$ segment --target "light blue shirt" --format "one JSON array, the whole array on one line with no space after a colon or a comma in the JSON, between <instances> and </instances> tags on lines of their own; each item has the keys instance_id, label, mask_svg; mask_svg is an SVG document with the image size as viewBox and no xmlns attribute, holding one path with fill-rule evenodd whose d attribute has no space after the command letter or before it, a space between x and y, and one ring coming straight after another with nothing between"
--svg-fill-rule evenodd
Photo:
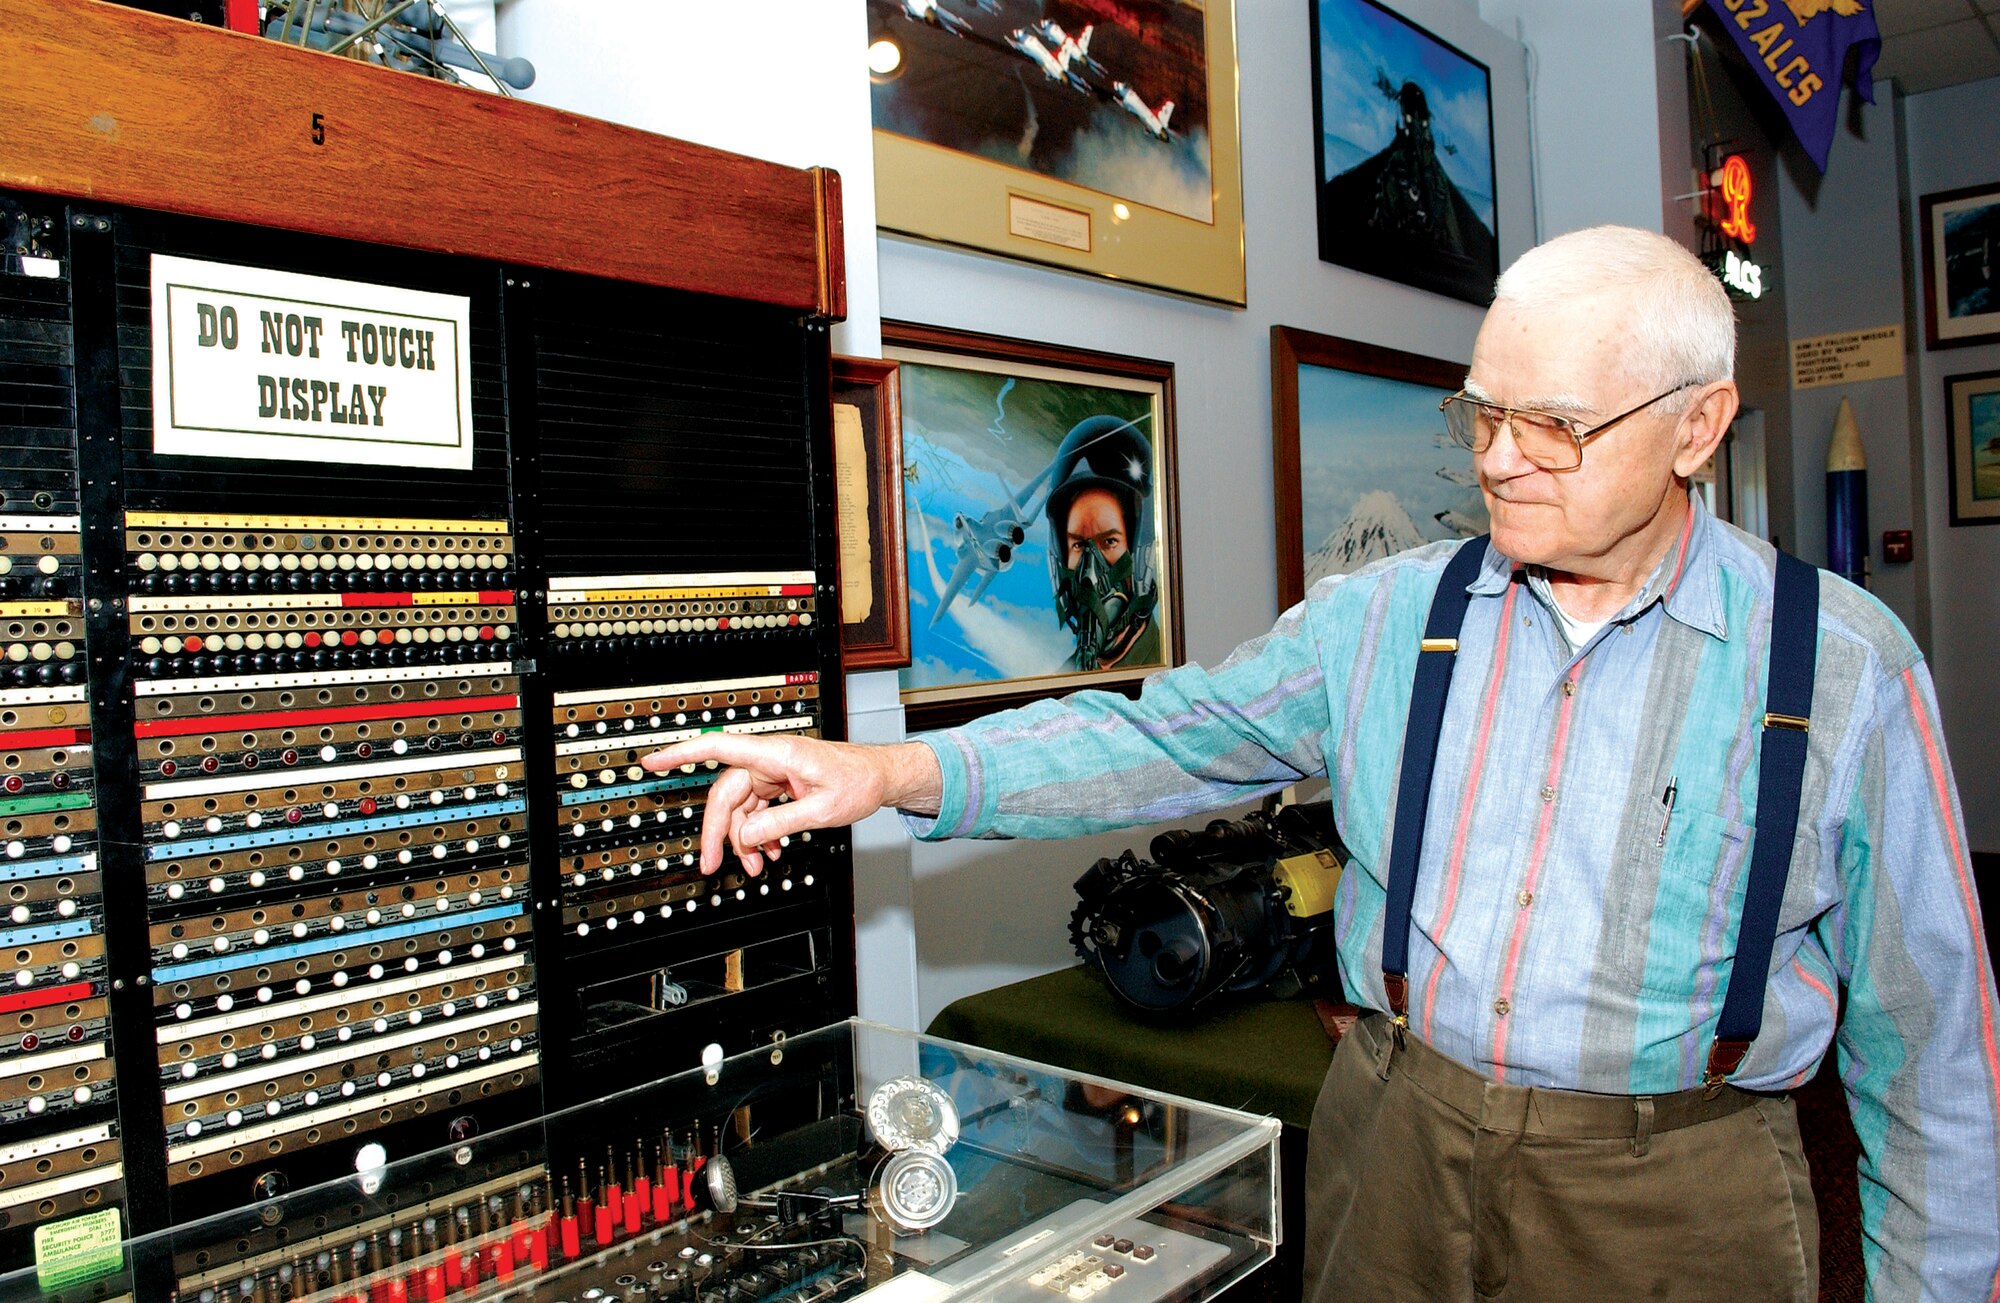
<instances>
[{"instance_id":1,"label":"light blue shirt","mask_svg":"<svg viewBox=\"0 0 2000 1303\"><path fill-rule=\"evenodd\" d=\"M1771 547L1708 515L1697 500L1682 536L1637 598L1577 650L1563 637L1545 581L1490 549L1471 592L1431 793L1410 941L1410 1021L1419 1036L1459 1062L1506 1083L1618 1094L1670 1093L1699 1083L1730 974L1754 821L1774 560ZM1901 624L1864 590L1822 573L1817 674L1800 818L1758 1037L1732 1082L1753 1090L1789 1090L1810 1079L1834 1039L1862 1150L1860 1175L1870 1299L1964 1301L2000 1293L2000 1059L1994 978L1986 955L1962 821L1926 666ZM938 818L912 821L922 836L1068 837L1229 807L1311 776L1330 776L1336 821L1352 856L1336 897L1340 971L1350 999L1382 1010L1381 923L1401 745L1423 620L1452 544L1435 544L1320 583L1272 629L1211 670L1191 665L1151 676L1138 700L1095 692L1035 704L925 737L945 775Z\"/></svg>"}]
</instances>

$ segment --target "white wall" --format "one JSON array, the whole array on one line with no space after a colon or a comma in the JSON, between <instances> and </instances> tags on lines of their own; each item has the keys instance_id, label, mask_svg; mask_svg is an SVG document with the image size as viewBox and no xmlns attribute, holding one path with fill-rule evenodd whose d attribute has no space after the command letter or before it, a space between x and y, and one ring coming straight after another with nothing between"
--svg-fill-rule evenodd
<instances>
[{"instance_id":1,"label":"white wall","mask_svg":"<svg viewBox=\"0 0 2000 1303\"><path fill-rule=\"evenodd\" d=\"M1950 526L1944 377L1963 373L2000 370L2000 344L1918 352L1922 427L1920 472L1930 550L1932 666L1972 847L2000 853L2000 694L1994 690L2000 615L2000 526ZM1921 267L1917 205L1924 194L1993 181L2000 168L2000 78L1913 96L1905 100L1911 267Z\"/></svg>"},{"instance_id":2,"label":"white wall","mask_svg":"<svg viewBox=\"0 0 2000 1303\"><path fill-rule=\"evenodd\" d=\"M1793 339L1903 323L1905 315L1904 261L1900 238L1899 147L1894 119L1898 108L1889 83L1882 82L1873 106L1850 96L1842 130L1836 132L1824 177L1807 176L1804 187L1797 169L1781 169L1778 196L1783 274L1778 282L1785 299L1787 331ZM1928 633L1919 601L1920 573L1916 565L1885 565L1879 538L1884 529L1915 529L1923 542L1910 439L1908 376L1793 391L1789 395L1793 523L1785 546L1815 564L1826 564L1825 459L1840 399L1850 400L1868 458L1870 589L1923 641Z\"/></svg>"},{"instance_id":3,"label":"white wall","mask_svg":"<svg viewBox=\"0 0 2000 1303\"><path fill-rule=\"evenodd\" d=\"M1270 443L1269 328L1275 322L1465 361L1481 318L1479 309L1324 263L1316 257L1308 8L1304 0L1237 0L1249 309L1237 312L1081 277L885 237L880 243L880 315L1165 359L1176 366L1187 653L1212 662L1277 615ZM685 0L607 0L583 24L562 0L509 0L501 6L500 53L530 57L542 72L532 97L582 112L789 163L834 165L846 180L850 323L835 339L842 352L872 353L878 319L863 8L858 0L773 0L757 10L758 74L745 78L740 60L700 61L675 52L730 46L742 33L712 6ZM1538 155L1548 234L1610 219L1660 229L1663 162L1656 30L1665 0L1397 0L1401 13L1489 65L1493 75L1498 203L1503 262L1533 242L1525 38L1539 53ZM1149 840L1144 831L1067 844L962 843L909 848L893 824L879 819L859 831L863 1013L918 1026L955 997L1072 963L1066 932L1074 879L1094 858ZM900 735L900 713L888 675L851 679L851 732L880 740Z\"/></svg>"}]
</instances>

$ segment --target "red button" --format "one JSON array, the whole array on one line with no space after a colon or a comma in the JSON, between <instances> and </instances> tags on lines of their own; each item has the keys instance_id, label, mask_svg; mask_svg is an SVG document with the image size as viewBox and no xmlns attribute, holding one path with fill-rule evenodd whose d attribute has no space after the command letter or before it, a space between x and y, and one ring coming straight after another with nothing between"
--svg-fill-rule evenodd
<instances>
[{"instance_id":1,"label":"red button","mask_svg":"<svg viewBox=\"0 0 2000 1303\"><path fill-rule=\"evenodd\" d=\"M357 645L359 638L358 634L353 630L349 630L344 633L342 640L346 646L351 646Z\"/></svg>"},{"instance_id":2,"label":"red button","mask_svg":"<svg viewBox=\"0 0 2000 1303\"><path fill-rule=\"evenodd\" d=\"M491 641L494 636L494 630L492 626L480 626L478 633L479 639L483 641Z\"/></svg>"},{"instance_id":3,"label":"red button","mask_svg":"<svg viewBox=\"0 0 2000 1303\"><path fill-rule=\"evenodd\" d=\"M718 619L718 629L722 629L727 630L730 626L730 620L726 617Z\"/></svg>"},{"instance_id":4,"label":"red button","mask_svg":"<svg viewBox=\"0 0 2000 1303\"><path fill-rule=\"evenodd\" d=\"M303 636L303 641L306 647L317 647L321 645L322 641L322 637L320 633L316 631L308 631Z\"/></svg>"},{"instance_id":5,"label":"red button","mask_svg":"<svg viewBox=\"0 0 2000 1303\"><path fill-rule=\"evenodd\" d=\"M363 797L359 803L359 810L364 816L375 814L378 807L375 799Z\"/></svg>"},{"instance_id":6,"label":"red button","mask_svg":"<svg viewBox=\"0 0 2000 1303\"><path fill-rule=\"evenodd\" d=\"M297 808L290 808L285 811L285 819L288 824L296 824L300 822L303 816L301 810Z\"/></svg>"},{"instance_id":7,"label":"red button","mask_svg":"<svg viewBox=\"0 0 2000 1303\"><path fill-rule=\"evenodd\" d=\"M198 652L202 650L203 641L199 636L191 635L184 639L184 649L189 652Z\"/></svg>"},{"instance_id":8,"label":"red button","mask_svg":"<svg viewBox=\"0 0 2000 1303\"><path fill-rule=\"evenodd\" d=\"M787 617L787 621L789 625L796 626L798 623L798 618L795 614Z\"/></svg>"}]
</instances>

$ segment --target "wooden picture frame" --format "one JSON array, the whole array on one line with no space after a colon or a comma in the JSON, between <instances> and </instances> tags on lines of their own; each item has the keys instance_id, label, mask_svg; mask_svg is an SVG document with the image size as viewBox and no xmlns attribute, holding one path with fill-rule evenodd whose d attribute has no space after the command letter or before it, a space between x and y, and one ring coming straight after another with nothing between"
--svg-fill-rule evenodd
<instances>
[{"instance_id":1,"label":"wooden picture frame","mask_svg":"<svg viewBox=\"0 0 2000 1303\"><path fill-rule=\"evenodd\" d=\"M1483 503L1473 512L1478 487L1470 474L1471 454L1449 443L1435 403L1464 386L1467 365L1276 324L1271 328L1276 554L1280 612L1302 601L1309 586L1312 554L1330 550L1363 562L1430 541L1469 534L1440 516L1484 528ZM1402 504L1420 494L1424 503L1403 505L1400 513L1378 509L1366 514L1371 528L1350 530L1368 506L1386 494ZM1345 465L1340 440L1357 437L1370 441L1377 455ZM1329 380L1353 401L1335 404L1320 389ZM1317 523L1315 547L1308 551L1308 524ZM1324 523L1345 511L1338 532ZM1405 458L1398 442L1409 442Z\"/></svg>"},{"instance_id":2,"label":"wooden picture frame","mask_svg":"<svg viewBox=\"0 0 2000 1303\"><path fill-rule=\"evenodd\" d=\"M1945 385L1948 456L1949 522L1951 526L2000 525L2000 370L1946 376Z\"/></svg>"},{"instance_id":3,"label":"wooden picture frame","mask_svg":"<svg viewBox=\"0 0 2000 1303\"><path fill-rule=\"evenodd\" d=\"M1926 347L1933 350L2000 342L2000 280L1995 280L1994 264L2000 261L2000 181L1925 195L1921 200L1921 229Z\"/></svg>"},{"instance_id":4,"label":"wooden picture frame","mask_svg":"<svg viewBox=\"0 0 2000 1303\"><path fill-rule=\"evenodd\" d=\"M1184 660L1172 364L1166 362L904 322L883 322L884 353L901 362L905 498L912 660L903 673L902 698L911 730L949 726L997 710L1086 687L1136 694L1146 674ZM1126 484L1109 483L1100 501L1120 504L1111 524L1127 529L1135 579L1126 591L1148 618L1125 626L1111 645L1119 660L1079 666L1079 629L1063 620L1057 589L1068 582L1051 563L1052 494L1067 526L1078 522L1078 503L1099 470L1116 465ZM1075 461L1059 487L1054 483L1062 443L1073 436L1089 447L1088 470Z\"/></svg>"},{"instance_id":5,"label":"wooden picture frame","mask_svg":"<svg viewBox=\"0 0 2000 1303\"><path fill-rule=\"evenodd\" d=\"M1499 270L1498 194L1491 70L1487 65L1431 33L1379 0L1305 0L1310 5L1316 212L1319 258L1324 261L1483 306L1490 302ZM1466 111L1476 96L1484 112Z\"/></svg>"},{"instance_id":6,"label":"wooden picture frame","mask_svg":"<svg viewBox=\"0 0 2000 1303\"><path fill-rule=\"evenodd\" d=\"M868 0L878 223L882 230L1238 306L1246 303L1234 0L1156 0L1148 27L1118 8L1051 3L1038 23L986 0L937 0L924 20L900 0Z\"/></svg>"},{"instance_id":7,"label":"wooden picture frame","mask_svg":"<svg viewBox=\"0 0 2000 1303\"><path fill-rule=\"evenodd\" d=\"M836 487L840 502L842 574L842 664L849 671L895 669L911 663L905 555L899 367L894 361L835 355L831 360L831 392L835 410ZM868 554L860 579L850 572L850 531L866 542ZM866 614L849 620L849 584L865 583ZM855 431L850 435L843 429L842 407L854 408ZM849 485L858 485L866 494L865 504L849 505ZM850 454L859 452L859 464L850 463Z\"/></svg>"}]
</instances>

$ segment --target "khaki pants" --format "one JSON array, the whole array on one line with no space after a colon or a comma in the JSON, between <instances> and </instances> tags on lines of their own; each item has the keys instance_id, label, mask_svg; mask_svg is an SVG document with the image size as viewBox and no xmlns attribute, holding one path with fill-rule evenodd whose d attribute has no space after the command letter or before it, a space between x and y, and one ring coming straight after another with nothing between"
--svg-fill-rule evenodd
<instances>
[{"instance_id":1,"label":"khaki pants","mask_svg":"<svg viewBox=\"0 0 2000 1303\"><path fill-rule=\"evenodd\" d=\"M1816 1303L1818 1220L1791 1099L1724 1089L1710 1100L1700 1090L1659 1097L1618 1097L1495 1085L1405 1034L1399 1045L1387 1018L1371 1013L1343 1038L1317 1104L1310 1132L1306 1184L1305 1297L1313 1303L1436 1303L1645 1300Z\"/></svg>"}]
</instances>

